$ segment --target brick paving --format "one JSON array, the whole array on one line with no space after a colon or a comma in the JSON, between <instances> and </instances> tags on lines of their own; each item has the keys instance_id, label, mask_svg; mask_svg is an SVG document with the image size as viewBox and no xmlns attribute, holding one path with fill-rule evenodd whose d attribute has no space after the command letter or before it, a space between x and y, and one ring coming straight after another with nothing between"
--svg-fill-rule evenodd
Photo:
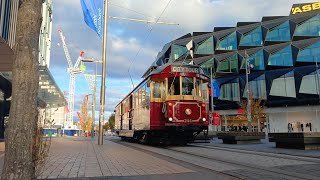
<instances>
[{"instance_id":1,"label":"brick paving","mask_svg":"<svg viewBox=\"0 0 320 180\"><path fill-rule=\"evenodd\" d=\"M187 173L193 172L194 171L181 166L155 157L150 155L121 145L110 141L105 141L103 146L96 145L96 142L88 138L58 138L53 140L50 155L45 167L44 167L43 172L39 178L42 179L48 178L50 179L59 178L90 177L123 176L153 175L158 174L164 174Z\"/></svg>"},{"instance_id":2,"label":"brick paving","mask_svg":"<svg viewBox=\"0 0 320 180\"><path fill-rule=\"evenodd\" d=\"M242 179L299 179L303 177L306 179L319 179L314 177L320 177L320 158L310 158L310 156L317 156L317 152L290 150L285 153L299 151L300 157L280 154L262 153L253 153L261 149L265 152L270 151L270 144L246 145L233 145L232 150L222 149L229 147L221 144L210 143L218 148L214 149L186 146L188 147L171 147L168 149L189 153L189 155L166 149L124 142L120 142L119 138L109 137L102 146L97 146L97 141L90 138L78 137L76 138L53 138L49 157L44 167L39 179L92 179L165 179L180 179L180 178L193 180L197 178L206 179L232 179L232 177L223 174L227 174ZM3 155L0 154L0 174L2 169ZM242 153L239 149L251 150ZM305 156L309 158L303 157L303 151ZM264 171L266 169L273 171ZM190 154L197 154L196 156ZM234 149L238 149L238 152Z\"/></svg>"}]
</instances>

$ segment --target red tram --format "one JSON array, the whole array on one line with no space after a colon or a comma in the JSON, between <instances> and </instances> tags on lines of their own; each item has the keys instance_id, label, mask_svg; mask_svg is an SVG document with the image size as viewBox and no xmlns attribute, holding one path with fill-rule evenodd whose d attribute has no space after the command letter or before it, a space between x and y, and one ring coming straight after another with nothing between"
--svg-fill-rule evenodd
<instances>
[{"instance_id":1,"label":"red tram","mask_svg":"<svg viewBox=\"0 0 320 180\"><path fill-rule=\"evenodd\" d=\"M129 138L136 141L154 143L185 143L193 141L194 137L204 130L208 129L208 108L209 104L208 91L208 84L209 78L205 76L202 69L198 66L188 64L182 65L179 63L172 63L159 66L148 74L143 81L116 106L115 113L115 128L119 136L123 138Z\"/></svg>"}]
</instances>

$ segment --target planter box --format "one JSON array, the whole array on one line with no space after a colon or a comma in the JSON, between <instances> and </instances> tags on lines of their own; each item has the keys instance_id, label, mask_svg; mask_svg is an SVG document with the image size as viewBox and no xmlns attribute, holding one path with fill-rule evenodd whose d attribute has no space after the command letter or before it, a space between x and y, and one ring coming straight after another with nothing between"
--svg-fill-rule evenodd
<instances>
[{"instance_id":1,"label":"planter box","mask_svg":"<svg viewBox=\"0 0 320 180\"><path fill-rule=\"evenodd\" d=\"M262 138L263 140L265 137L265 133L263 132L219 132L217 133L218 139L222 139L224 144L251 144L260 143Z\"/></svg>"},{"instance_id":2,"label":"planter box","mask_svg":"<svg viewBox=\"0 0 320 180\"><path fill-rule=\"evenodd\" d=\"M283 148L294 149L313 150L320 150L320 133L318 132L305 132L307 133L300 132L294 133L270 133L268 134L270 143L271 142L275 142L276 144L276 148Z\"/></svg>"}]
</instances>

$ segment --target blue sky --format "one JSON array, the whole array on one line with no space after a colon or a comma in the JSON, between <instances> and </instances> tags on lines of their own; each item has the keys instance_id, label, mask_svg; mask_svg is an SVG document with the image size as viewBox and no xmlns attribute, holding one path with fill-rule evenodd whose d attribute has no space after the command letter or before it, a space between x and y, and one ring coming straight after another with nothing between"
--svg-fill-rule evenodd
<instances>
[{"instance_id":1,"label":"blue sky","mask_svg":"<svg viewBox=\"0 0 320 180\"><path fill-rule=\"evenodd\" d=\"M108 24L107 60L106 99L105 118L107 119L113 111L115 106L126 94L132 90L132 85L129 76L129 70L135 86L141 81L142 75L155 59L157 54L165 44L187 33L198 32L208 32L212 31L214 27L225 26L235 26L238 21L244 22L247 21L253 22L260 21L263 16L285 16L289 15L292 4L299 3L318 2L310 0L172 0L166 10L161 17L160 21L179 23L179 26L165 25L153 25L121 20L109 19ZM94 58L101 61L101 50L102 40L85 24L80 4L80 0L53 0L53 25L51 55L50 70L61 90L68 92L69 75L66 73L67 63L62 46L59 38L58 27L63 30L73 63L75 62L81 50L85 51L85 58ZM149 20L157 20L169 0L109 0L109 16L126 17ZM77 75L76 80L75 105L75 112L80 110L80 106L83 99L84 95L90 93L88 84L83 75ZM97 109L96 121L98 120L99 98L101 80L98 80L97 89ZM87 64L88 73L94 73L94 64ZM154 29L149 34L151 26ZM97 67L101 70L101 65Z\"/></svg>"}]
</instances>

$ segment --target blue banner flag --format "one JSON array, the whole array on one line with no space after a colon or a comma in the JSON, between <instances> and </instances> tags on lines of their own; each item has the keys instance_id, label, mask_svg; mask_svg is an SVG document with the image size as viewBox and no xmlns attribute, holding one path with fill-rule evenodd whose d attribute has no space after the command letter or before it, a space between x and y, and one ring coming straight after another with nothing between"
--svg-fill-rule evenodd
<instances>
[{"instance_id":1,"label":"blue banner flag","mask_svg":"<svg viewBox=\"0 0 320 180\"><path fill-rule=\"evenodd\" d=\"M102 38L103 34L102 35L103 29L103 12L104 0L80 0L84 16L84 19L87 25L97 33L100 38Z\"/></svg>"},{"instance_id":2,"label":"blue banner flag","mask_svg":"<svg viewBox=\"0 0 320 180\"><path fill-rule=\"evenodd\" d=\"M212 87L211 85L212 89L212 96L215 97L219 97L220 95L220 89L218 84L216 80L212 79Z\"/></svg>"}]
</instances>

